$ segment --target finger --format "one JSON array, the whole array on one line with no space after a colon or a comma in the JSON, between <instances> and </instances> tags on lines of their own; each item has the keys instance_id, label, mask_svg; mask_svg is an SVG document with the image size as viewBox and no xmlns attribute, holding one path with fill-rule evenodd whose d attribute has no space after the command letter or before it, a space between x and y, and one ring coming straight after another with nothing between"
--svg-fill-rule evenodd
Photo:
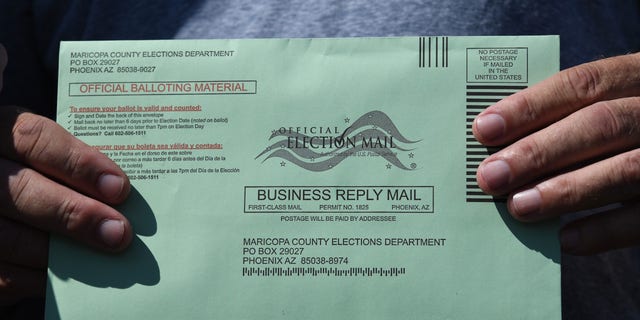
<instances>
[{"instance_id":1,"label":"finger","mask_svg":"<svg viewBox=\"0 0 640 320\"><path fill-rule=\"evenodd\" d=\"M122 202L126 197L130 189L130 183L125 173L112 161L102 153L77 139L54 122L46 118L12 108L0 108L6 110L0 110L0 139L7 139L0 144L0 155L19 162L25 163L36 170L61 181L75 189L107 203L114 204Z\"/></svg>"},{"instance_id":2,"label":"finger","mask_svg":"<svg viewBox=\"0 0 640 320\"><path fill-rule=\"evenodd\" d=\"M43 269L47 267L48 245L48 236L45 232L5 218L0 217L0 261L11 263L15 265L26 267Z\"/></svg>"},{"instance_id":3,"label":"finger","mask_svg":"<svg viewBox=\"0 0 640 320\"><path fill-rule=\"evenodd\" d=\"M498 146L510 143L538 129L546 126L584 107L596 102L640 94L640 65L640 53L605 59L564 70L538 84L506 98L485 110L474 120L473 131L477 140L486 145Z\"/></svg>"},{"instance_id":4,"label":"finger","mask_svg":"<svg viewBox=\"0 0 640 320\"><path fill-rule=\"evenodd\" d=\"M534 221L556 216L560 214L598 207L608 204L624 201L636 198L640 195L640 149L635 149L595 163L591 165L554 177L521 191L517 192L508 199L507 204L509 211L515 218L525 221Z\"/></svg>"},{"instance_id":5,"label":"finger","mask_svg":"<svg viewBox=\"0 0 640 320\"><path fill-rule=\"evenodd\" d=\"M478 185L487 193L496 195L508 193L521 186L553 173L564 170L579 163L609 154L623 152L640 145L640 125L636 122L640 117L640 98L624 98L594 104L575 113L544 129L530 135L518 141L506 148L488 157L479 167L477 174Z\"/></svg>"},{"instance_id":6,"label":"finger","mask_svg":"<svg viewBox=\"0 0 640 320\"><path fill-rule=\"evenodd\" d=\"M36 171L12 162L0 159L0 177L8 177L5 184L0 186L0 212L12 219L17 220L44 230L60 233L97 248L108 251L121 251L130 243L132 235L131 226L125 217L111 207L57 183L43 176Z\"/></svg>"},{"instance_id":7,"label":"finger","mask_svg":"<svg viewBox=\"0 0 640 320\"><path fill-rule=\"evenodd\" d=\"M25 298L40 297L44 295L46 286L46 269L32 269L13 265L8 263L0 262L0 305L5 306L13 305Z\"/></svg>"},{"instance_id":8,"label":"finger","mask_svg":"<svg viewBox=\"0 0 640 320\"><path fill-rule=\"evenodd\" d=\"M563 252L575 255L587 255L594 254L610 250L628 247L640 244L640 205L637 203L609 212L595 214L568 224L560 231L560 241Z\"/></svg>"}]
</instances>

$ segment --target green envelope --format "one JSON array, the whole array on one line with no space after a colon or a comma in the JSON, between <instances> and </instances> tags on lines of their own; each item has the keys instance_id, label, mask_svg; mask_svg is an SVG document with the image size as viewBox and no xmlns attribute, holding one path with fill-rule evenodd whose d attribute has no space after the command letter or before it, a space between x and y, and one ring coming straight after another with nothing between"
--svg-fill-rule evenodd
<instances>
[{"instance_id":1,"label":"green envelope","mask_svg":"<svg viewBox=\"0 0 640 320\"><path fill-rule=\"evenodd\" d=\"M509 217L504 200L483 194L474 177L479 162L498 149L481 147L470 132L473 119L484 108L559 71L559 41L557 36L481 37L436 37L62 42L60 52L58 99L58 123L117 162L131 178L133 189L128 201L117 208L131 221L135 234L131 247L120 255L103 254L61 237L51 237L46 319L561 319L558 222L522 224Z\"/></svg>"}]
</instances>

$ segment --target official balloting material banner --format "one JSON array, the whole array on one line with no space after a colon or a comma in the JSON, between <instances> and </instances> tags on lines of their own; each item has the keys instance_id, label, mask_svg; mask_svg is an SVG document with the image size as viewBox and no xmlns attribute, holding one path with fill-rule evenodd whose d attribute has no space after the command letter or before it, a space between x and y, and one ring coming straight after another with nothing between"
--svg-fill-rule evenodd
<instances>
[{"instance_id":1,"label":"official balloting material banner","mask_svg":"<svg viewBox=\"0 0 640 320\"><path fill-rule=\"evenodd\" d=\"M559 42L556 36L494 37L437 37L62 42L60 52L57 122L78 138L109 156L125 170L134 186L130 198L118 208L132 223L135 234L131 247L120 255L103 254L55 235L51 240L46 316L51 319L561 319L559 253L556 223L522 224L510 218L503 199L487 196L478 188L474 174L480 161L498 149L481 147L470 132L473 119L484 108L557 72L559 60Z\"/></svg>"}]
</instances>

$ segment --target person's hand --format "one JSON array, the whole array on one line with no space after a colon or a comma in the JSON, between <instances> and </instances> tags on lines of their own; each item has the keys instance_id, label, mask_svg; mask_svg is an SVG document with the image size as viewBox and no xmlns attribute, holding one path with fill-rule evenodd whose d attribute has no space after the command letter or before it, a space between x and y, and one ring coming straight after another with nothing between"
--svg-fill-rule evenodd
<instances>
[{"instance_id":1,"label":"person's hand","mask_svg":"<svg viewBox=\"0 0 640 320\"><path fill-rule=\"evenodd\" d=\"M640 53L592 62L565 70L538 84L506 98L482 112L474 121L473 132L478 141L489 146L509 146L487 158L478 168L477 179L479 186L487 193L493 195L508 194L507 208L515 218L522 221L535 221L581 210L611 205L610 210L568 223L560 232L560 240L563 251L570 254L585 255L640 244L640 148Z\"/></svg>"},{"instance_id":2,"label":"person's hand","mask_svg":"<svg viewBox=\"0 0 640 320\"><path fill-rule=\"evenodd\" d=\"M121 251L128 246L132 237L131 227L127 219L109 205L123 202L130 190L130 183L124 172L113 162L100 152L78 140L53 121L14 107L1 106L0 111L0 305L11 305L24 298L44 295L46 283L46 271L48 251L48 231L65 235L98 249L111 252ZM4 48L0 44L0 76L8 60Z\"/></svg>"}]
</instances>

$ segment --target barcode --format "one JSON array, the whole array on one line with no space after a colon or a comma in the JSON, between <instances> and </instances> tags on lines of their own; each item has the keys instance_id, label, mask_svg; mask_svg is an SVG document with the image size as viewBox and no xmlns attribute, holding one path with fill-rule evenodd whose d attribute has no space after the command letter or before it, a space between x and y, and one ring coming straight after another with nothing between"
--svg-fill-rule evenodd
<instances>
[{"instance_id":1,"label":"barcode","mask_svg":"<svg viewBox=\"0 0 640 320\"><path fill-rule=\"evenodd\" d=\"M448 37L419 37L418 56L419 63L418 64L419 68L447 68L449 65L449 57L448 52L449 46Z\"/></svg>"},{"instance_id":2,"label":"barcode","mask_svg":"<svg viewBox=\"0 0 640 320\"><path fill-rule=\"evenodd\" d=\"M299 277L310 276L314 277L318 276L333 277L397 277L405 274L406 270L402 267L392 267L388 268L376 267L362 267L340 268L335 267L331 268L323 267L318 268L312 267L266 267L262 268L258 267L244 267L242 270L242 276L252 277Z\"/></svg>"},{"instance_id":3,"label":"barcode","mask_svg":"<svg viewBox=\"0 0 640 320\"><path fill-rule=\"evenodd\" d=\"M473 135L472 130L472 124L476 116L480 114L485 108L518 91L526 88L526 86L516 85L467 85L466 96L466 202L502 202L506 201L506 197L496 197L485 194L479 187L476 180L476 172L479 165L485 158L501 149L497 147L485 147L478 142Z\"/></svg>"}]
</instances>

